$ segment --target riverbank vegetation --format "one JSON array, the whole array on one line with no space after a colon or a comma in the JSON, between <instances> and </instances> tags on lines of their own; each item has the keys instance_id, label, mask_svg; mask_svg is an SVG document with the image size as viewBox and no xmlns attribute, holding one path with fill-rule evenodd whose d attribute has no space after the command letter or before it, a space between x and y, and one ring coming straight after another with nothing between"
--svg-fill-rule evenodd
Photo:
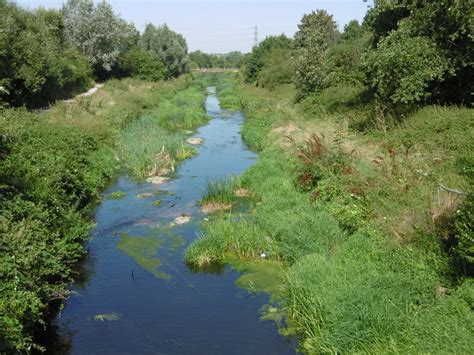
<instances>
[{"instance_id":1,"label":"riverbank vegetation","mask_svg":"<svg viewBox=\"0 0 474 355\"><path fill-rule=\"evenodd\" d=\"M285 269L280 294L275 296L287 319L285 334L296 334L300 340L299 350L310 353L345 352L469 352L472 347L473 312L472 253L474 242L472 227L473 133L472 94L466 79L473 74L465 57L472 54L473 42L469 35L467 14L473 9L466 2L409 4L400 2L376 2L362 25L351 21L340 34L330 15L321 10L304 16L294 40L279 38L267 39L254 49L241 76L223 77L218 89L223 103L229 95L232 101L240 104L246 115L242 132L247 144L260 152L260 160L241 177L241 187L251 191L257 207L246 215L222 214L204 225L204 233L187 249L186 262L197 266L235 261L283 262ZM291 82L276 75L272 86L264 85L265 66L277 67L289 59L292 63ZM274 56L266 46L287 51L287 55Z\"/></svg>"},{"instance_id":2,"label":"riverbank vegetation","mask_svg":"<svg viewBox=\"0 0 474 355\"><path fill-rule=\"evenodd\" d=\"M26 10L7 0L0 0L0 7L0 63L0 107L6 106L35 108L43 107L59 99L68 98L83 91L91 86L93 82L129 76L152 81L174 78L189 71L189 58L186 40L180 35L174 32L165 25L157 27L149 24L141 36L133 24L128 23L115 13L108 2L100 2L96 5L90 0L66 1L61 10L44 9Z\"/></svg>"},{"instance_id":3,"label":"riverbank vegetation","mask_svg":"<svg viewBox=\"0 0 474 355\"><path fill-rule=\"evenodd\" d=\"M199 50L189 53L190 65L192 69L201 69L220 68L224 69L226 68L239 69L244 65L246 56L242 53L238 51L235 51L223 54L211 54L205 53Z\"/></svg>"},{"instance_id":4,"label":"riverbank vegetation","mask_svg":"<svg viewBox=\"0 0 474 355\"><path fill-rule=\"evenodd\" d=\"M246 117L241 134L251 148L260 152L260 160L236 181L211 183L202 203L234 204L238 187L253 204L248 214L224 213L205 221L203 234L187 249L185 260L194 267L230 262L240 271L250 271L237 281L244 287L273 294L287 320L283 333L299 336L299 350L310 353L343 352L444 352L469 353L473 347L473 262L474 258L473 213L473 134L472 93L473 71L472 5L466 1L375 1L362 24L351 21L341 34L331 15L321 10L305 15L293 40L283 35L266 38L246 56L234 52L225 56L212 56L197 52L188 56L186 40L166 26L147 25L142 36L105 2L67 0L61 10L25 10L8 1L0 0L0 269L0 352L43 350L33 341L36 330L44 326L54 307L68 297L68 286L75 277L74 266L84 254L84 244L91 230L90 208L119 169L125 169L137 179L164 174L194 151L184 143L187 134L208 119L204 110L205 88L210 77L185 75L191 67L242 67L240 74L214 76L223 108L244 110ZM131 251L128 255L138 258L148 247L123 238L118 246ZM94 95L59 101L74 95L105 79L109 80ZM160 261L141 258L140 265L154 268Z\"/></svg>"},{"instance_id":5,"label":"riverbank vegetation","mask_svg":"<svg viewBox=\"0 0 474 355\"><path fill-rule=\"evenodd\" d=\"M124 168L138 178L158 174L160 168L172 169L175 163L193 153L184 143L187 131L208 120L204 110L205 88L203 83L190 77L183 77L177 80L156 83L132 79L110 80L96 94L58 103L47 110L32 112L21 109L2 109L0 119L0 263L2 271L0 293L0 350L5 351L13 349L25 350L34 346L33 337L36 329L48 318L51 304L60 304L68 295L68 286L75 276L74 265L84 254L84 244L92 227L89 210L101 191L120 169ZM144 140L143 135L150 135L150 140Z\"/></svg>"}]
</instances>

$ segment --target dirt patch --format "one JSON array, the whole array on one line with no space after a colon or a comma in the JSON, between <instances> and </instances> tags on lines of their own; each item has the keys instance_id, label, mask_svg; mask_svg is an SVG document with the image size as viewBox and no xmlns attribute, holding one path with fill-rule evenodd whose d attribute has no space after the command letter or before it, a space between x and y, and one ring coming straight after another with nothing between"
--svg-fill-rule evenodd
<instances>
[{"instance_id":1,"label":"dirt patch","mask_svg":"<svg viewBox=\"0 0 474 355\"><path fill-rule=\"evenodd\" d=\"M201 209L203 213L207 214L219 211L230 209L232 206L232 204L229 204L217 202L210 202L202 205Z\"/></svg>"},{"instance_id":2,"label":"dirt patch","mask_svg":"<svg viewBox=\"0 0 474 355\"><path fill-rule=\"evenodd\" d=\"M240 197L251 197L252 195L251 191L248 190L243 188L239 188L234 191L235 196Z\"/></svg>"},{"instance_id":3,"label":"dirt patch","mask_svg":"<svg viewBox=\"0 0 474 355\"><path fill-rule=\"evenodd\" d=\"M340 147L348 153L353 152L357 153L360 157L366 160L373 160L379 153L379 147L375 144L360 138L353 133L349 131L346 123L339 123L329 122L321 119L317 121L301 122L288 122L282 126L274 128L271 132L278 145L283 148L287 148L306 141L315 133L324 137L324 141L329 144L333 144L337 137L341 142Z\"/></svg>"}]
</instances>

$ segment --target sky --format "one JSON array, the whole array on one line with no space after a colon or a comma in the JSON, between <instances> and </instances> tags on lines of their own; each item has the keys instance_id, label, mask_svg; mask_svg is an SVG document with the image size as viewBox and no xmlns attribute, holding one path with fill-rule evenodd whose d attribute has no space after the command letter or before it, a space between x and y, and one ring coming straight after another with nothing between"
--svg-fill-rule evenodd
<instances>
[{"instance_id":1,"label":"sky","mask_svg":"<svg viewBox=\"0 0 474 355\"><path fill-rule=\"evenodd\" d=\"M333 15L341 30L352 19L362 20L367 10L367 3L361 0L232 0L109 0L115 11L128 21L134 23L138 30L143 31L147 23L158 25L166 23L171 29L185 36L190 51L199 50L209 53L226 53L234 50L249 52L254 45L256 25L259 42L269 35L277 35L283 33L289 36L293 36L303 15L317 9L324 9ZM50 8L61 8L63 0L16 0L17 4L33 9L39 6Z\"/></svg>"}]
</instances>

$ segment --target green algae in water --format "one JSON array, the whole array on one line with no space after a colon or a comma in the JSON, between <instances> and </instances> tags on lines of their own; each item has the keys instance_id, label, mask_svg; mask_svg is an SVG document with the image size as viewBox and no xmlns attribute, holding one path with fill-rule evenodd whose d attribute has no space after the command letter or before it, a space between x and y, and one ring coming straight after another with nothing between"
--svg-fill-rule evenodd
<instances>
[{"instance_id":1,"label":"green algae in water","mask_svg":"<svg viewBox=\"0 0 474 355\"><path fill-rule=\"evenodd\" d=\"M162 247L167 249L169 255L173 254L180 248L186 244L184 238L180 235L162 227L156 226L150 226L149 229L150 233L156 233L160 232L162 236L160 238L163 243Z\"/></svg>"},{"instance_id":2,"label":"green algae in water","mask_svg":"<svg viewBox=\"0 0 474 355\"><path fill-rule=\"evenodd\" d=\"M157 255L158 250L163 246L164 240L156 236L139 237L137 236L130 236L124 233L122 234L120 239L116 246L119 249L127 255L131 257L144 269L148 271L158 278L165 279L170 279L171 276L156 269L161 265L161 262Z\"/></svg>"},{"instance_id":3,"label":"green algae in water","mask_svg":"<svg viewBox=\"0 0 474 355\"><path fill-rule=\"evenodd\" d=\"M169 234L168 237L169 237L168 248L169 254L173 254L175 252L180 248L185 245L185 241L180 235L174 234Z\"/></svg>"},{"instance_id":4,"label":"green algae in water","mask_svg":"<svg viewBox=\"0 0 474 355\"><path fill-rule=\"evenodd\" d=\"M127 195L127 193L123 191L117 191L110 193L108 197L110 199L114 199L116 200L121 199Z\"/></svg>"},{"instance_id":5,"label":"green algae in water","mask_svg":"<svg viewBox=\"0 0 474 355\"><path fill-rule=\"evenodd\" d=\"M236 285L249 291L257 293L262 292L270 294L272 297L277 298L281 295L284 276L285 268L281 262L270 260L249 260L237 258L236 256L227 256L226 261L236 270L243 273L236 281Z\"/></svg>"},{"instance_id":6,"label":"green algae in water","mask_svg":"<svg viewBox=\"0 0 474 355\"><path fill-rule=\"evenodd\" d=\"M153 194L158 196L163 195L171 196L175 195L175 193L171 191L163 190L156 190L152 192Z\"/></svg>"},{"instance_id":7,"label":"green algae in water","mask_svg":"<svg viewBox=\"0 0 474 355\"><path fill-rule=\"evenodd\" d=\"M158 206L162 205L162 201L161 200L157 200L153 202L152 205L157 206Z\"/></svg>"}]
</instances>

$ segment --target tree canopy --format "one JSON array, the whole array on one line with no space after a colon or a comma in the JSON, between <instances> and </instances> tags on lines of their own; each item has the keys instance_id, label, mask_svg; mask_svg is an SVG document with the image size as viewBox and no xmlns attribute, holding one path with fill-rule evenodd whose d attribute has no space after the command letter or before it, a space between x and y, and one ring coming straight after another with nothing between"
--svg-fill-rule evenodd
<instances>
[{"instance_id":1,"label":"tree canopy","mask_svg":"<svg viewBox=\"0 0 474 355\"><path fill-rule=\"evenodd\" d=\"M165 66L165 77L168 79L177 77L180 75L189 71L189 60L187 43L183 36L173 31L166 25L157 27L151 24L148 24L138 44L144 50L154 53L162 62Z\"/></svg>"},{"instance_id":2,"label":"tree canopy","mask_svg":"<svg viewBox=\"0 0 474 355\"><path fill-rule=\"evenodd\" d=\"M271 52L275 48L284 48L289 49L291 45L292 40L283 34L278 36L270 36L266 37L263 41L253 48L247 59L244 70L244 78L247 83L257 83L258 79L258 76Z\"/></svg>"},{"instance_id":3,"label":"tree canopy","mask_svg":"<svg viewBox=\"0 0 474 355\"><path fill-rule=\"evenodd\" d=\"M333 19L333 17L323 10L319 10L308 14L304 15L299 25L299 29L295 35L292 48L292 54L295 71L295 84L300 95L304 96L311 92L318 91L330 85L328 80L329 76L328 63L327 59L330 48L335 44L339 36L336 23Z\"/></svg>"},{"instance_id":4,"label":"tree canopy","mask_svg":"<svg viewBox=\"0 0 474 355\"><path fill-rule=\"evenodd\" d=\"M120 56L133 46L137 41L139 36L138 32L133 25L128 23L115 14L110 4L104 1L100 2L96 5L90 0L67 0L62 9L65 23L65 34L66 40L70 45L74 46L83 54L88 58L95 72L98 77L105 77L118 67Z\"/></svg>"},{"instance_id":5,"label":"tree canopy","mask_svg":"<svg viewBox=\"0 0 474 355\"><path fill-rule=\"evenodd\" d=\"M90 71L88 61L75 50L64 43L64 22L60 13L54 10L47 10L41 9L34 11L24 10L14 4L4 0L0 0L0 100L14 106L19 106L23 104L34 107L43 105L58 98L65 97L88 86L90 81Z\"/></svg>"}]
</instances>

